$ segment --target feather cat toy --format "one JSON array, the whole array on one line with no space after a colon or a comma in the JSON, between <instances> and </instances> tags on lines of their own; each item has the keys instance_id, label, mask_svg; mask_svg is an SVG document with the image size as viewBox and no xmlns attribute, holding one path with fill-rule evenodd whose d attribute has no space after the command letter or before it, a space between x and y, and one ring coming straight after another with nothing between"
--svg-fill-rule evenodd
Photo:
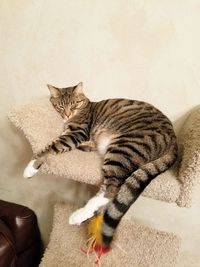
<instances>
[{"instance_id":1,"label":"feather cat toy","mask_svg":"<svg viewBox=\"0 0 200 267\"><path fill-rule=\"evenodd\" d=\"M95 264L98 265L100 261L102 255L111 251L111 247L110 246L108 247L103 244L102 235L102 229L103 217L103 213L101 212L97 214L92 218L91 218L88 224L88 229L89 241L87 250L81 249L84 253L89 254L94 253L97 257Z\"/></svg>"}]
</instances>

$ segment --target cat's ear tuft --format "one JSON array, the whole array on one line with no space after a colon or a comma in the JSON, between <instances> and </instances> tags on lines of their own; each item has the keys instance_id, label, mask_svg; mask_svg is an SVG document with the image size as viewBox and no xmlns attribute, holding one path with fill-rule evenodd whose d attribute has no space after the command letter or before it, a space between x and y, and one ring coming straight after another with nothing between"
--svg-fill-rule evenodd
<instances>
[{"instance_id":1,"label":"cat's ear tuft","mask_svg":"<svg viewBox=\"0 0 200 267\"><path fill-rule=\"evenodd\" d=\"M60 97L61 94L60 89L48 84L47 85L47 86L50 92L51 96L55 98Z\"/></svg>"},{"instance_id":2,"label":"cat's ear tuft","mask_svg":"<svg viewBox=\"0 0 200 267\"><path fill-rule=\"evenodd\" d=\"M73 91L73 93L78 94L76 95L83 94L83 83L81 82L77 85L76 85Z\"/></svg>"}]
</instances>

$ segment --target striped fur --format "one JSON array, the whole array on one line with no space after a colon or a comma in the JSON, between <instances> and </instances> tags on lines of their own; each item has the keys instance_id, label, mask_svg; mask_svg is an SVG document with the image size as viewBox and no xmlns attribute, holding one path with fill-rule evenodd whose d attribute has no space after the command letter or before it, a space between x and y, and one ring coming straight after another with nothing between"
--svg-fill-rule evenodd
<instances>
[{"instance_id":1,"label":"striped fur","mask_svg":"<svg viewBox=\"0 0 200 267\"><path fill-rule=\"evenodd\" d=\"M102 156L102 172L103 184L101 190L105 190L106 197L112 198L105 212L103 224L102 234L105 245L110 245L116 228L124 214L139 196L145 188L156 176L169 168L175 161L178 153L176 139L172 125L168 118L161 112L150 104L134 100L120 99L110 99L97 102L90 102L84 95L82 91L82 85L81 82L78 86L61 89L49 86L51 94L51 101L56 110L60 113L63 118L67 118L63 134L43 151L35 156L39 160L47 153L62 153L77 148L89 151L97 148Z\"/></svg>"}]
</instances>

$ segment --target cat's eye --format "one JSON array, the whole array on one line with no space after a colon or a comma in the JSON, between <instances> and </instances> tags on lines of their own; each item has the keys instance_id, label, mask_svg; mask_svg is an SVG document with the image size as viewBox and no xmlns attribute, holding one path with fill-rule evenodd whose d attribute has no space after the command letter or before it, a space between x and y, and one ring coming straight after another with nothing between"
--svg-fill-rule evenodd
<instances>
[{"instance_id":1,"label":"cat's eye","mask_svg":"<svg viewBox=\"0 0 200 267\"><path fill-rule=\"evenodd\" d=\"M59 112L63 112L64 111L64 107L59 107L58 110Z\"/></svg>"},{"instance_id":2,"label":"cat's eye","mask_svg":"<svg viewBox=\"0 0 200 267\"><path fill-rule=\"evenodd\" d=\"M75 110L76 109L76 105L74 104L72 105L71 106L71 110Z\"/></svg>"}]
</instances>

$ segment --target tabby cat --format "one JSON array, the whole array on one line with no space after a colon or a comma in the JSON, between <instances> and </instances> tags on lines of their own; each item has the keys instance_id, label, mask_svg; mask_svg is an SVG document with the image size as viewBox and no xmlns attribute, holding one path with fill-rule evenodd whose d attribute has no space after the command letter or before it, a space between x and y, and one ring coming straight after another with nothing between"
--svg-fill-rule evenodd
<instances>
[{"instance_id":1,"label":"tabby cat","mask_svg":"<svg viewBox=\"0 0 200 267\"><path fill-rule=\"evenodd\" d=\"M36 173L43 162L47 153L64 153L76 148L88 151L97 149L102 157L102 185L97 195L92 198L84 207L72 214L69 220L69 224L79 224L92 216L101 206L105 206L105 208L102 231L102 237L105 245L109 246L113 238L114 232L120 221L129 208L136 200L150 182L159 174L167 170L176 160L178 151L177 147L176 138L171 122L165 115L153 106L147 103L135 100L119 99L110 99L97 102L91 102L84 94L82 90L82 82L77 85L61 89L48 85L51 95L50 100L53 106L66 122L64 124L64 131L60 136L41 152L34 156L33 160L30 162L24 172L24 177L31 177Z\"/></svg>"}]
</instances>

